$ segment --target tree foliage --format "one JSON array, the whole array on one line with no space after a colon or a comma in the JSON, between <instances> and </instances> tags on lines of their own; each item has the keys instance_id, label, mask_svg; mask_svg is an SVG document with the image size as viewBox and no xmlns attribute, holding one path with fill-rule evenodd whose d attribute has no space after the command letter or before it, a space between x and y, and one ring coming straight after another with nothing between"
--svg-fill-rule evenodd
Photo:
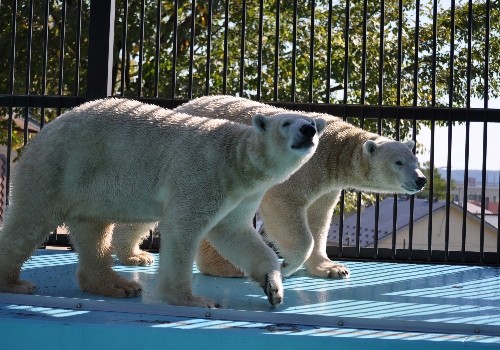
<instances>
[{"instance_id":1,"label":"tree foliage","mask_svg":"<svg viewBox=\"0 0 500 350\"><path fill-rule=\"evenodd\" d=\"M433 168L433 176L431 176L431 171L430 162L428 161L423 164L422 171L428 180L428 184L429 184L432 177L433 181L433 194L431 199L430 196L430 189L429 185L426 186L422 191L417 194L417 198L427 199L446 200L447 183L446 179L442 178L442 177L437 168ZM454 180L451 180L450 189L454 189L456 185Z\"/></svg>"},{"instance_id":2,"label":"tree foliage","mask_svg":"<svg viewBox=\"0 0 500 350\"><path fill-rule=\"evenodd\" d=\"M278 1L274 0L261 2L245 0L168 0L116 0L113 64L113 93L130 97L192 98L206 94L226 93L266 101L328 102L333 103L467 107L471 98L494 97L499 96L500 4L492 1L488 18L485 0L470 2L458 1L454 12L436 0L436 15L433 21L434 0L420 0L418 10L415 1L367 1L351 0L347 12L345 0ZM0 6L0 72L0 94L85 95L90 0L33 0L29 1L1 1ZM395 120L381 119L380 132L387 136L405 138L413 133L410 116L397 124ZM32 109L28 113L38 121L49 121L61 111ZM356 116L349 120L377 132L377 122ZM6 124L4 120L1 143L6 143ZM15 134L14 144L18 144L23 137ZM489 22L490 35L486 41L487 18ZM485 57L487 41L489 45L489 57ZM13 113L23 114L20 108ZM12 16L16 4L14 23ZM7 109L0 109L3 116Z\"/></svg>"}]
</instances>

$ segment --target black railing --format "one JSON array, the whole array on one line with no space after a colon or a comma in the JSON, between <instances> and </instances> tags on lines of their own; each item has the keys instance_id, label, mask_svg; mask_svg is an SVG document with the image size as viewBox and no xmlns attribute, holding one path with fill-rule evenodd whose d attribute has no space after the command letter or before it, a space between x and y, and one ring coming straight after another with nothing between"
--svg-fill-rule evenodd
<instances>
[{"instance_id":1,"label":"black railing","mask_svg":"<svg viewBox=\"0 0 500 350\"><path fill-rule=\"evenodd\" d=\"M482 147L481 183L486 184L488 157L496 157L496 150L488 149L488 125L500 122L500 110L491 107L492 98L499 96L500 4L488 1L451 1L443 5L434 0L374 2L342 0L276 1L184 0L94 0L22 1L13 0L0 2L0 71L5 72L0 78L0 114L2 118L2 142L5 146L6 166L4 184L8 190L11 166L17 149L30 140L28 116L37 119L41 127L63 111L87 100L114 95L138 99L171 108L189 99L208 94L228 94L242 96L297 110L323 112L339 116L359 126L396 139L416 138L424 124L430 129L429 198L433 199L437 192L434 182L436 148L447 147L445 199L444 247L435 249L437 223L429 215L425 250L415 246L415 198L410 199L408 241L401 249L397 236L398 199L394 197L390 248L382 247L379 237L381 195L373 198L376 215L372 224L375 241L372 246L363 246L361 238L361 193L351 199L358 205L356 238L347 245L343 234L347 193L343 193L340 205L339 237L328 250L332 255L348 258L500 264L500 222L486 223L486 186L482 186L478 251L470 251L466 244L473 234L467 229L470 215L465 204L461 210L461 249L450 249L450 239L454 224L451 211L455 209L449 199L452 188L452 148L457 124L465 124L463 191L463 203L467 203L469 169L471 144L480 143ZM485 230L496 232L496 247L485 249ZM483 126L481 139L471 139L470 128L475 122ZM447 127L447 140L435 139L436 127ZM433 213L436 203L429 199L428 212ZM25 118L23 127L14 123L15 118ZM500 199L499 183L496 199Z\"/></svg>"}]
</instances>

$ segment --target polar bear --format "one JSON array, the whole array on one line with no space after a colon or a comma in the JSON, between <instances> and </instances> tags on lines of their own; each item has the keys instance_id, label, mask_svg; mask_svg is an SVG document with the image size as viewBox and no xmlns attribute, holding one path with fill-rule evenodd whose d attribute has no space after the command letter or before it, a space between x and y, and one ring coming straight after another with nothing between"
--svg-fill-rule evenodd
<instances>
[{"instance_id":1,"label":"polar bear","mask_svg":"<svg viewBox=\"0 0 500 350\"><path fill-rule=\"evenodd\" d=\"M195 117L135 101L123 99L106 99L86 103L65 113L49 124L29 143L13 173L11 194L12 198L0 237L0 292L33 293L36 286L20 279L20 270L23 263L52 228L64 223L69 227L72 239L79 256L78 277L80 288L91 293L114 297L127 297L139 295L141 288L138 283L126 280L113 271L110 244L113 223L142 224L148 222L158 222L164 243L161 247L157 286L160 297L169 304L190 306L217 307L216 301L192 294L192 267L199 242L205 236L226 256L264 289L272 306L281 303L283 295L279 261L273 251L264 244L252 226L252 218L266 189L286 179L312 156L325 125L325 121L287 112L274 118L258 115L252 118L252 127L224 120Z\"/></svg>"},{"instance_id":2,"label":"polar bear","mask_svg":"<svg viewBox=\"0 0 500 350\"><path fill-rule=\"evenodd\" d=\"M368 132L327 114L306 113L309 117L326 119L327 126L314 156L298 171L286 181L275 186L266 192L259 209L268 238L273 242L283 259L281 274L288 277L304 264L309 275L326 278L345 277L349 275L349 270L343 265L331 261L326 254L327 237L334 208L338 201L342 189L351 189L381 193L400 193L413 194L418 192L424 187L426 180L418 165L418 160L412 152L414 141L398 142L376 134ZM209 96L195 99L176 108L175 111L214 118L223 118L248 124L255 113L271 116L290 111L242 98L227 96ZM205 239L201 244L196 260L199 269L205 274L224 277L239 277L245 274L226 260ZM138 245L142 238L137 232L141 230L144 238L144 228L120 227L114 228L129 238L121 240L116 252L121 261L131 264L149 264L152 260L151 254L139 250Z\"/></svg>"}]
</instances>

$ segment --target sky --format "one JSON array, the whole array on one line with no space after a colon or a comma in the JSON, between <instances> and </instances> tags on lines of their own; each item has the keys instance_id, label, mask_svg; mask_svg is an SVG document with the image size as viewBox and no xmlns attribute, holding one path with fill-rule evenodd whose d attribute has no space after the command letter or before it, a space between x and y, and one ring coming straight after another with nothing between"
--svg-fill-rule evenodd
<instances>
[{"instance_id":1,"label":"sky","mask_svg":"<svg viewBox=\"0 0 500 350\"><path fill-rule=\"evenodd\" d=\"M487 170L500 170L500 118L498 123L487 123L487 153L486 165ZM483 155L482 151L483 143L483 131L484 123L470 123L469 170L481 170ZM465 124L453 126L452 144L451 165L452 169L465 169L465 141L466 129ZM435 138L434 163L436 168L446 167L447 163L448 141L448 131L447 127L435 127ZM427 150L426 154L422 155L417 155L421 163L430 160L430 155L431 133L429 128L423 128L417 136L417 142L425 146ZM500 109L500 100L489 100L489 107ZM483 107L482 101L471 102L471 107Z\"/></svg>"}]
</instances>

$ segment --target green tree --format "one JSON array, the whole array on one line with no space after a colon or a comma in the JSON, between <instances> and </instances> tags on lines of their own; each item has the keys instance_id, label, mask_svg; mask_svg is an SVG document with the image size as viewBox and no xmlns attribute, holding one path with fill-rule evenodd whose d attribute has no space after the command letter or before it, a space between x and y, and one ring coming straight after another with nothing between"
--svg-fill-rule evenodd
<instances>
[{"instance_id":1,"label":"green tree","mask_svg":"<svg viewBox=\"0 0 500 350\"><path fill-rule=\"evenodd\" d=\"M485 74L489 77L488 97L499 96L500 46L500 4L492 1L489 13L489 70L485 73L486 33L486 1L482 0L471 3L472 21L468 20L469 4L461 1L453 12L439 3L434 27L432 0L421 0L418 10L413 0L401 0L401 13L398 1L386 1L382 12L382 2L368 0L366 10L362 0L350 0L348 33L346 33L346 1L311 0L305 1L281 1L278 9L276 0L260 2L245 0L199 0L194 3L190 0L166 1L144 0L144 10L141 0L116 0L113 77L115 93L130 97L192 98L209 93L224 93L268 101L326 102L337 103L466 107L470 97L482 99L485 95ZM12 82L8 73L0 75L0 94L84 95L86 91L89 9L90 0L34 0L30 1L1 1L0 6L0 71L9 73L14 65L14 78ZM379 131L386 136L405 138L412 132L413 124L409 116L399 121L382 119ZM36 120L47 122L61 111L31 108L28 113ZM376 121L353 116L348 121L378 132ZM25 141L22 134L15 130L13 144L18 148ZM8 125L3 120L0 143L6 143ZM17 3L14 44L12 16L13 3ZM468 57L469 23L471 30L471 58L469 66ZM27 115L23 109L14 109L16 115ZM125 23L127 31L126 43L122 36ZM451 46L452 22L455 44ZM242 47L241 37L243 31L246 37ZM139 59L143 70L139 78ZM227 24L227 48L224 42ZM347 43L349 49L346 57L344 50ZM277 13L280 17L279 28L276 21ZM366 33L362 22L366 16ZM343 69L347 56L347 73ZM0 110L1 116L6 114L6 108ZM30 23L31 3L33 15ZM157 33L160 45L156 45Z\"/></svg>"},{"instance_id":2,"label":"green tree","mask_svg":"<svg viewBox=\"0 0 500 350\"><path fill-rule=\"evenodd\" d=\"M423 164L422 171L428 180L428 185L431 178L433 179L433 199L444 200L446 199L447 183L446 179L442 178L442 177L437 168L434 168L433 172L433 176L431 176L431 171L430 162L428 161ZM426 186L423 191L422 191L417 194L417 198L428 199L430 198L429 186ZM454 180L451 180L450 189L454 189L456 185Z\"/></svg>"}]
</instances>

